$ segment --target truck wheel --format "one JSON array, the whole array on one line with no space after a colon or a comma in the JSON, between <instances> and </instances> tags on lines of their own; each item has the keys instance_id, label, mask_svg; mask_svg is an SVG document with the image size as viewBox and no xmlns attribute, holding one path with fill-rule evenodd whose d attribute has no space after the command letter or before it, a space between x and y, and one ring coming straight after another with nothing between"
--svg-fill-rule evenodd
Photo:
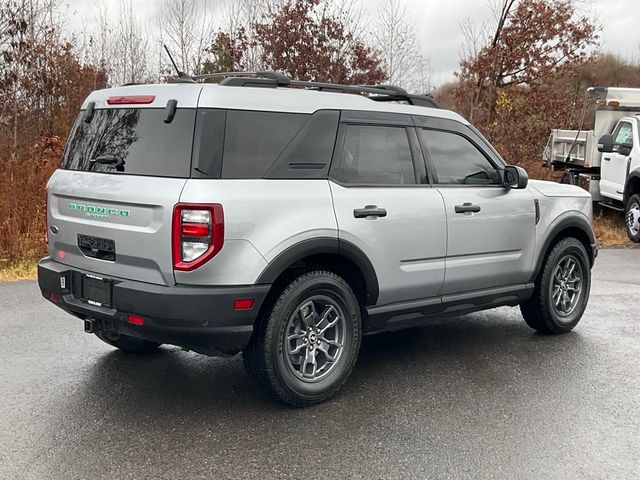
<instances>
[{"instance_id":1,"label":"truck wheel","mask_svg":"<svg viewBox=\"0 0 640 480\"><path fill-rule=\"evenodd\" d=\"M271 307L262 315L252 339L244 352L245 364L250 376L261 384L268 392L292 406L308 406L332 397L344 383L350 374L357 358L361 341L361 323L360 306L352 290L345 280L332 272L324 271L312 271L298 276L282 291Z\"/></svg>"},{"instance_id":2,"label":"truck wheel","mask_svg":"<svg viewBox=\"0 0 640 480\"><path fill-rule=\"evenodd\" d=\"M640 194L635 194L630 197L626 207L625 218L626 227L628 236L633 242L640 243Z\"/></svg>"},{"instance_id":3,"label":"truck wheel","mask_svg":"<svg viewBox=\"0 0 640 480\"><path fill-rule=\"evenodd\" d=\"M580 241L573 237L569 237L561 240L556 244L547 256L535 286L532 298L520 305L521 311L525 321L532 328L542 333L551 334L558 334L567 332L573 329L581 318L586 307L589 295L591 274L589 261L585 248Z\"/></svg>"},{"instance_id":4,"label":"truck wheel","mask_svg":"<svg viewBox=\"0 0 640 480\"><path fill-rule=\"evenodd\" d=\"M123 351L130 353L149 353L155 351L161 344L149 341L129 336L120 334L117 338L113 339L101 331L94 333L100 340Z\"/></svg>"}]
</instances>

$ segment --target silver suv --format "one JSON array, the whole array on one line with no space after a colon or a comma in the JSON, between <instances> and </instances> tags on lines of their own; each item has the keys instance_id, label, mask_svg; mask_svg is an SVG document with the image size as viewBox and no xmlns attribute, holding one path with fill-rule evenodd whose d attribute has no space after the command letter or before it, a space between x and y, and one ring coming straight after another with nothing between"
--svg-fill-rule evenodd
<instances>
[{"instance_id":1,"label":"silver suv","mask_svg":"<svg viewBox=\"0 0 640 480\"><path fill-rule=\"evenodd\" d=\"M46 299L83 320L85 331L126 352L150 352L162 344L172 344L207 355L232 355L242 352L249 375L283 401L302 407L330 398L345 382L355 364L363 335L415 326L430 317L464 313L506 305L520 306L525 322L540 332L555 334L570 331L580 319L588 301L591 269L597 250L593 232L591 196L578 187L531 180L520 167L508 166L484 137L459 115L441 108L432 97L409 94L391 86L361 87L293 81L276 73L227 77L218 84L198 84L185 79L175 84L126 86L93 92L86 100L71 132L61 165L48 182L48 256L39 262L39 285Z\"/></svg>"}]
</instances>

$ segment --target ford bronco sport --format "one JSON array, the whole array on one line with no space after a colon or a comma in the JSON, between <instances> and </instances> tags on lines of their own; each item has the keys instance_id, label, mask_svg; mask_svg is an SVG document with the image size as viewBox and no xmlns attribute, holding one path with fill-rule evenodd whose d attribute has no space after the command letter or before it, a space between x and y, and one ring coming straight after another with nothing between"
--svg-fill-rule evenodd
<instances>
[{"instance_id":1,"label":"ford bronco sport","mask_svg":"<svg viewBox=\"0 0 640 480\"><path fill-rule=\"evenodd\" d=\"M150 352L162 344L172 344L207 355L242 353L249 375L279 399L296 406L309 405L331 397L343 385L355 364L363 335L420 325L427 318L519 304L525 322L537 331L555 335L573 329L585 311L590 289L590 272L597 250L592 227L592 197L579 187L531 180L522 168L507 165L484 137L459 115L441 108L431 97L410 94L394 86L350 86L294 81L276 73L227 76L218 84L200 84L184 79L176 84L123 86L94 92L86 99L68 140L61 166L48 181L48 256L38 263L39 286L45 298L84 321L85 331L127 352Z\"/></svg>"}]
</instances>

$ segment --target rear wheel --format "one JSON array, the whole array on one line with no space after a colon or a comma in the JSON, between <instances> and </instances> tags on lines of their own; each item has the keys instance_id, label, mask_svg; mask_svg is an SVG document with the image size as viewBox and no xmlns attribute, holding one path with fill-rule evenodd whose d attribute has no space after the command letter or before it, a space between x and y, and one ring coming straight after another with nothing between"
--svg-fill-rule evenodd
<instances>
[{"instance_id":1,"label":"rear wheel","mask_svg":"<svg viewBox=\"0 0 640 480\"><path fill-rule=\"evenodd\" d=\"M527 324L534 329L542 333L553 334L565 333L574 328L581 318L587 304L590 288L590 265L586 250L580 241L575 238L569 237L559 241L549 253L543 265L541 274L536 282L534 292L531 299L521 304L521 312Z\"/></svg>"},{"instance_id":2,"label":"rear wheel","mask_svg":"<svg viewBox=\"0 0 640 480\"><path fill-rule=\"evenodd\" d=\"M640 243L640 194L635 194L630 197L625 210L625 222L628 236L633 242Z\"/></svg>"},{"instance_id":3,"label":"rear wheel","mask_svg":"<svg viewBox=\"0 0 640 480\"><path fill-rule=\"evenodd\" d=\"M292 281L282 292L269 310L265 312L244 355L246 367L251 377L256 380L269 392L288 404L295 406L308 406L330 398L344 384L356 361L361 341L361 323L360 306L352 290L345 280L330 271L313 271L301 275Z\"/></svg>"},{"instance_id":4,"label":"rear wheel","mask_svg":"<svg viewBox=\"0 0 640 480\"><path fill-rule=\"evenodd\" d=\"M149 353L155 351L161 344L149 341L121 334L116 337L112 338L104 332L98 330L95 334L99 339L108 344L126 352L133 353Z\"/></svg>"}]
</instances>

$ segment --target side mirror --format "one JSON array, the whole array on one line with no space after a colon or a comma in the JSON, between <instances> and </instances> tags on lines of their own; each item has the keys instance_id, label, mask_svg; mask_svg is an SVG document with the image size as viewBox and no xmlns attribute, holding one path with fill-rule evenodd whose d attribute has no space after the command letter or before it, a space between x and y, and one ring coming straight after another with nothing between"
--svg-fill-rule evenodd
<instances>
[{"instance_id":1,"label":"side mirror","mask_svg":"<svg viewBox=\"0 0 640 480\"><path fill-rule=\"evenodd\" d=\"M503 183L505 187L512 189L523 189L527 187L528 183L528 175L525 169L521 167L517 166L506 166L504 170Z\"/></svg>"},{"instance_id":2,"label":"side mirror","mask_svg":"<svg viewBox=\"0 0 640 480\"><path fill-rule=\"evenodd\" d=\"M631 153L632 149L632 145L626 144L622 144L615 147L614 146L614 151L624 156L629 156Z\"/></svg>"},{"instance_id":3,"label":"side mirror","mask_svg":"<svg viewBox=\"0 0 640 480\"><path fill-rule=\"evenodd\" d=\"M598 151L604 153L612 153L614 144L614 138L612 134L605 134L599 139L598 144Z\"/></svg>"}]
</instances>

